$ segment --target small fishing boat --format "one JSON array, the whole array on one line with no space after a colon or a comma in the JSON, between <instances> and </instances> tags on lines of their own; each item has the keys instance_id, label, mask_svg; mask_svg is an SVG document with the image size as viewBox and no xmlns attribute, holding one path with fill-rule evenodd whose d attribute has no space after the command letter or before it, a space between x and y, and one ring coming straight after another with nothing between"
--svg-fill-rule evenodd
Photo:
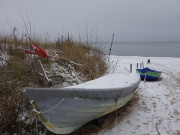
<instances>
[{"instance_id":1,"label":"small fishing boat","mask_svg":"<svg viewBox=\"0 0 180 135\"><path fill-rule=\"evenodd\" d=\"M138 87L140 82L140 78L138 73L132 73L127 75L121 74L112 74L106 75L100 78L90 81L74 86L63 88L24 88L22 91L23 95L29 100L32 105L34 109L33 109L38 115L40 120L45 126L49 130L54 133L59 134L68 134L73 132L81 127L88 122L98 118L116 110L117 109L125 105L133 96L135 91Z\"/></svg>"},{"instance_id":2,"label":"small fishing boat","mask_svg":"<svg viewBox=\"0 0 180 135\"><path fill-rule=\"evenodd\" d=\"M150 69L146 67L146 68L141 69L137 69L135 70L139 73L142 80L152 81L159 80L161 77L161 73L163 72L159 71Z\"/></svg>"}]
</instances>

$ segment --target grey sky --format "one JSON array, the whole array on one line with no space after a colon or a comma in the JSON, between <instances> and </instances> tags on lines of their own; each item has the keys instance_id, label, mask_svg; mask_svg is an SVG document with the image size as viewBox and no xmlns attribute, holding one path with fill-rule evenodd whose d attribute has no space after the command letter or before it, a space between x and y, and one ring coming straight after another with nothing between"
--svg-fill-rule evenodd
<instances>
[{"instance_id":1,"label":"grey sky","mask_svg":"<svg viewBox=\"0 0 180 135\"><path fill-rule=\"evenodd\" d=\"M0 29L1 33L10 31L7 20L11 26L16 26L19 31L25 31L25 27L21 18L18 12L20 12L26 20L26 12L31 20L32 29L37 34L44 35L47 31L51 38L63 35L69 32L74 36L78 38L79 32L84 39L87 32L90 38L93 35L98 38L103 40L110 41L113 31L115 34L115 40L118 41L180 41L180 0L10 0L0 0Z\"/></svg>"}]
</instances>

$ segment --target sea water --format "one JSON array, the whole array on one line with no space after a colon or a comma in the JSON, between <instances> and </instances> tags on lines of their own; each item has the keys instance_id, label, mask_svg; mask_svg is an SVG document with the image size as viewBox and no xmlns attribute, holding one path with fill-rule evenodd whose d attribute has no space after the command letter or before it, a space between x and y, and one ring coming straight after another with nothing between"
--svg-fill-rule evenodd
<instances>
[{"instance_id":1,"label":"sea water","mask_svg":"<svg viewBox=\"0 0 180 135\"><path fill-rule=\"evenodd\" d=\"M136 56L153 57L176 57L180 58L180 41L172 42L114 42L112 45L111 52L110 49L111 43L109 42L104 43L98 46L104 51L104 53L113 55L128 56Z\"/></svg>"}]
</instances>

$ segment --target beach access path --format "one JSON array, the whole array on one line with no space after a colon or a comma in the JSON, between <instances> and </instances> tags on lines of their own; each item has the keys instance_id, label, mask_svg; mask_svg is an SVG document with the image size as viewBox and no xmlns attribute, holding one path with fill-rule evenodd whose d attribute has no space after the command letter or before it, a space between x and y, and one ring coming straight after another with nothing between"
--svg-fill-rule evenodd
<instances>
[{"instance_id":1,"label":"beach access path","mask_svg":"<svg viewBox=\"0 0 180 135\"><path fill-rule=\"evenodd\" d=\"M128 72L131 63L132 65L132 72L136 72L137 64L144 63L144 67L148 67L157 70L162 71L162 79L158 81L148 82L141 81L140 85L133 98L126 104L124 108L117 111L117 115L113 123L106 129L100 132L99 135L126 135L124 134L133 135L180 135L180 58L158 57L149 57L127 56L111 56L108 62L110 67L109 69L109 73L119 73L123 72L124 73ZM147 59L150 59L150 64L147 64Z\"/></svg>"}]
</instances>

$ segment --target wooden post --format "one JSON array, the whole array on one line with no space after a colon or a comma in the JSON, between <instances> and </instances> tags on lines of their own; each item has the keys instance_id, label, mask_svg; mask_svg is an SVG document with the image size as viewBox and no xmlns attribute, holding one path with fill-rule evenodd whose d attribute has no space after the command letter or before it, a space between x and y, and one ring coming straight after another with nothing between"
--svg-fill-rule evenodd
<instances>
[{"instance_id":1,"label":"wooden post","mask_svg":"<svg viewBox=\"0 0 180 135\"><path fill-rule=\"evenodd\" d=\"M132 64L130 64L130 73L132 73Z\"/></svg>"},{"instance_id":2,"label":"wooden post","mask_svg":"<svg viewBox=\"0 0 180 135\"><path fill-rule=\"evenodd\" d=\"M144 63L142 61L142 68L144 68Z\"/></svg>"},{"instance_id":3,"label":"wooden post","mask_svg":"<svg viewBox=\"0 0 180 135\"><path fill-rule=\"evenodd\" d=\"M113 34L111 44L109 52L109 58L111 53L112 47L114 36L114 32Z\"/></svg>"},{"instance_id":4,"label":"wooden post","mask_svg":"<svg viewBox=\"0 0 180 135\"><path fill-rule=\"evenodd\" d=\"M139 63L137 63L137 70L139 66Z\"/></svg>"}]
</instances>

